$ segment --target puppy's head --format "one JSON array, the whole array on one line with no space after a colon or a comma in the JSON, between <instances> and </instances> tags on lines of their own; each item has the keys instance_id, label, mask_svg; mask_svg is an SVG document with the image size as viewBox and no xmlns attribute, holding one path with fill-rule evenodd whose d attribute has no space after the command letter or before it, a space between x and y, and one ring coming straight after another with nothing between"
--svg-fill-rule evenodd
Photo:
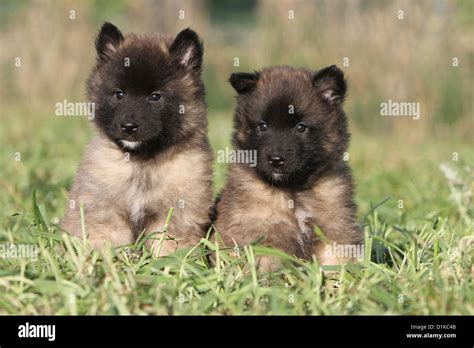
<instances>
[{"instance_id":1,"label":"puppy's head","mask_svg":"<svg viewBox=\"0 0 474 348\"><path fill-rule=\"evenodd\" d=\"M266 68L261 72L232 74L229 81L238 93L238 102L234 118L235 130L233 138L234 144L238 149L257 150L257 165L255 169L261 177L275 185L299 186L304 185L307 180L334 166L342 160L343 154L347 149L349 140L346 117L342 109L342 105L346 91L346 83L342 72L334 65L315 72L305 69L297 69L286 67Z\"/></svg>"},{"instance_id":2,"label":"puppy's head","mask_svg":"<svg viewBox=\"0 0 474 348\"><path fill-rule=\"evenodd\" d=\"M87 87L89 97L95 104L95 122L99 129L125 151L136 152L145 152L159 150L184 139L195 132L200 132L206 128L204 97L204 91L201 79L201 69L203 53L203 46L196 33L189 29L182 30L175 38L160 35L150 36L140 36L133 34L124 37L118 28L106 22L102 27L96 40L97 64L89 79Z\"/></svg>"}]
</instances>

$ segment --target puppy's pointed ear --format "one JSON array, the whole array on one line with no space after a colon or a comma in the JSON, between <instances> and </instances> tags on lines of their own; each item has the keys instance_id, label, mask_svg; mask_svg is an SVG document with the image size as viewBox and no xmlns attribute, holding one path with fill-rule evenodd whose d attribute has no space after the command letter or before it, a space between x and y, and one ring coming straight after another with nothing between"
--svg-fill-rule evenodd
<instances>
[{"instance_id":1,"label":"puppy's pointed ear","mask_svg":"<svg viewBox=\"0 0 474 348\"><path fill-rule=\"evenodd\" d=\"M96 40L95 44L99 59L103 60L107 60L116 51L118 47L124 39L122 34L118 28L111 23L105 22L101 28Z\"/></svg>"},{"instance_id":2,"label":"puppy's pointed ear","mask_svg":"<svg viewBox=\"0 0 474 348\"><path fill-rule=\"evenodd\" d=\"M229 81L235 90L240 94L249 93L255 88L260 75L257 71L254 73L232 73L229 79Z\"/></svg>"},{"instance_id":3,"label":"puppy's pointed ear","mask_svg":"<svg viewBox=\"0 0 474 348\"><path fill-rule=\"evenodd\" d=\"M337 66L333 65L322 69L315 73L313 77L313 83L321 97L324 101L331 105L339 105L343 102L346 93L347 85L343 73Z\"/></svg>"},{"instance_id":4,"label":"puppy's pointed ear","mask_svg":"<svg viewBox=\"0 0 474 348\"><path fill-rule=\"evenodd\" d=\"M176 60L179 65L187 69L200 71L202 65L203 57L203 45L196 32L188 28L180 32L176 37L169 50Z\"/></svg>"}]
</instances>

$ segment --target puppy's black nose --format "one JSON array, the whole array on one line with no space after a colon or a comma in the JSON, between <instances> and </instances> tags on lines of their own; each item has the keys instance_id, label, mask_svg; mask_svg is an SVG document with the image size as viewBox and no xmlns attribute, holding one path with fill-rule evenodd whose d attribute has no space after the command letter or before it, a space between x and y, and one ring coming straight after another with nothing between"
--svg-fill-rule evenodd
<instances>
[{"instance_id":1,"label":"puppy's black nose","mask_svg":"<svg viewBox=\"0 0 474 348\"><path fill-rule=\"evenodd\" d=\"M123 132L127 134L131 134L137 131L138 127L138 126L136 123L128 122L120 125L121 128Z\"/></svg>"},{"instance_id":2,"label":"puppy's black nose","mask_svg":"<svg viewBox=\"0 0 474 348\"><path fill-rule=\"evenodd\" d=\"M281 167L285 164L285 160L282 156L276 155L272 155L268 156L268 161L270 165L276 168Z\"/></svg>"}]
</instances>

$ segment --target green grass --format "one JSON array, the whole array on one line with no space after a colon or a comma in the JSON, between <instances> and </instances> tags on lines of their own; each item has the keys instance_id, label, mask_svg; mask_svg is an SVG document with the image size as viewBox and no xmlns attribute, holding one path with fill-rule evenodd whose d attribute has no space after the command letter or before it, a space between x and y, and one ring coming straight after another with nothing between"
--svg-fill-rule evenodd
<instances>
[{"instance_id":1,"label":"green grass","mask_svg":"<svg viewBox=\"0 0 474 348\"><path fill-rule=\"evenodd\" d=\"M474 249L472 193L473 163L472 145L437 139L414 143L400 136L354 134L350 157L358 187L357 196L360 220L364 222L366 237L366 258L358 264L344 267L335 273L324 273L315 262L290 261L288 256L282 255L288 265L280 273L258 274L255 268L255 255L280 253L264 248L252 247L241 251L239 259L230 258L226 250L216 250L213 244L204 239L197 247L180 251L168 257L153 259L141 243L113 250L95 251L84 241L62 233L56 225L61 217L67 201L67 194L83 147L91 135L85 118L62 118L47 114L38 114L28 120L14 112L5 117L0 132L3 153L0 162L0 243L35 244L39 251L37 259L17 258L0 258L0 314L325 314L474 314L473 268L472 263ZM210 139L215 150L228 145L231 128L231 113L210 116ZM216 164L215 182L217 191L225 182L225 165ZM206 248L216 252L218 263L211 267L203 256ZM459 161L452 161L452 152L459 152ZM21 156L21 161L14 161L17 151Z\"/></svg>"}]
</instances>

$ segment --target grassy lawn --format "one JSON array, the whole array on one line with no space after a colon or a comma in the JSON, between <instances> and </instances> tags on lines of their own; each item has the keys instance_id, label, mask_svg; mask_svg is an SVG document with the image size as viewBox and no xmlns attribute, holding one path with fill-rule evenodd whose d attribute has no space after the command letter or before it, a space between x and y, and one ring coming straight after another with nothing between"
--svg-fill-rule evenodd
<instances>
[{"instance_id":1,"label":"grassy lawn","mask_svg":"<svg viewBox=\"0 0 474 348\"><path fill-rule=\"evenodd\" d=\"M0 258L0 314L322 314L474 314L473 261L474 251L472 189L474 155L471 144L439 139L415 141L378 132L370 136L354 131L350 153L350 160L356 179L360 221L364 223L366 238L365 259L358 264L344 267L336 272L324 273L315 262L289 262L283 271L271 274L256 274L255 255L278 252L256 247L243 250L239 259L230 258L226 250L217 250L218 264L209 267L204 256L206 247L214 251L215 246L205 240L194 249L182 250L168 257L153 259L140 243L123 248L94 251L85 242L62 233L56 225L61 217L67 201L67 193L84 145L92 134L85 118L58 117L53 114L32 114L31 119L12 111L3 119L0 134L2 145L0 164L0 243L35 244L39 251L37 258ZM231 115L211 114L210 119L210 139L215 151L228 145L231 129ZM225 164L215 164L215 190L221 188L225 180ZM453 151L458 153L458 161L453 161Z\"/></svg>"}]
</instances>

